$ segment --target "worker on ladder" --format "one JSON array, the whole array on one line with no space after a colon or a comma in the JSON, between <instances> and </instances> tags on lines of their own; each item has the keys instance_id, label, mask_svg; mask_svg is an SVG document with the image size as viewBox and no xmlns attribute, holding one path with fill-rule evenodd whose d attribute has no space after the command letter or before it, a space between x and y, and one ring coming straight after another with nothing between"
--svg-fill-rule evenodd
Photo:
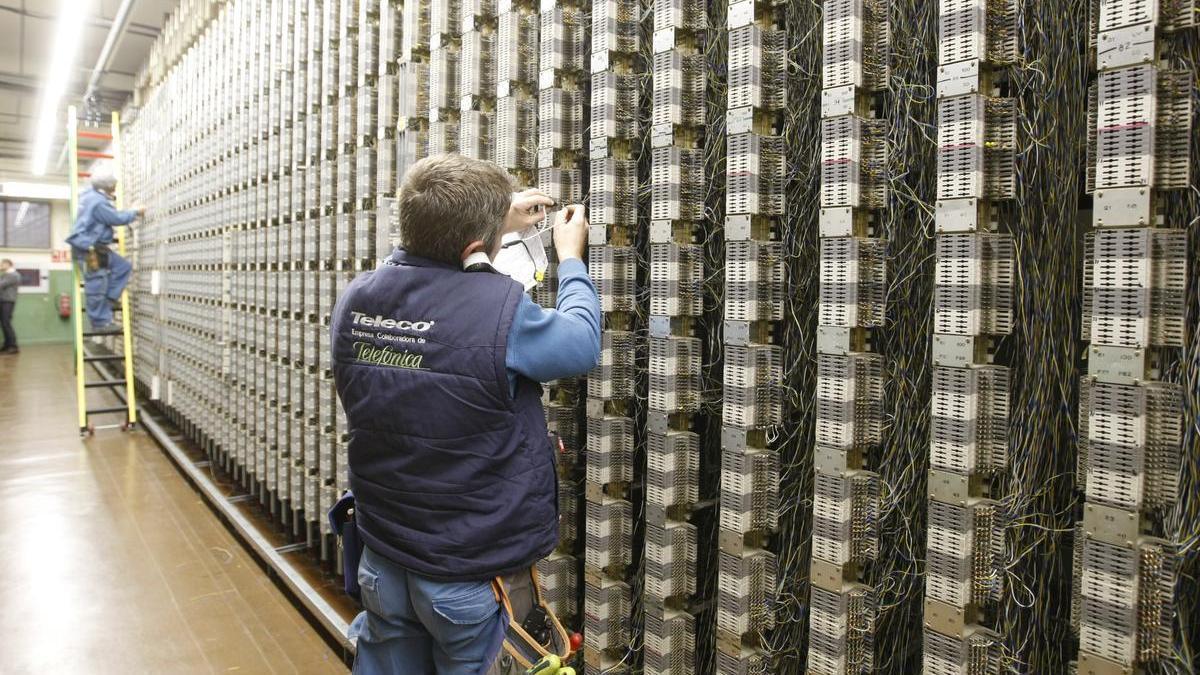
<instances>
[{"instance_id":1,"label":"worker on ladder","mask_svg":"<svg viewBox=\"0 0 1200 675\"><path fill-rule=\"evenodd\" d=\"M111 247L114 241L114 227L130 224L145 211L140 206L130 210L117 210L113 204L116 193L116 179L110 174L98 174L91 179L91 187L79 197L78 216L66 241L72 248L73 258L81 267L86 299L86 311L94 333L119 332L120 328L113 321L113 310L119 307L120 299L131 273L131 264Z\"/></svg>"},{"instance_id":2,"label":"worker on ladder","mask_svg":"<svg viewBox=\"0 0 1200 675\"><path fill-rule=\"evenodd\" d=\"M357 640L355 675L487 673L501 650L523 671L550 675L576 646L541 598L533 565L558 546L557 444L548 435L538 383L581 375L598 365L601 331L599 298L583 261L587 243L587 222L582 205L560 211L552 233L559 258L557 309L537 306L520 282L503 273L504 238L532 228L534 232L508 249L531 252L529 266L545 260L536 226L553 200L536 189L513 195L510 176L495 164L455 155L439 155L421 160L408 169L399 193L399 226L404 247L393 252L375 271L358 274L338 300L330 328L335 385L349 422L348 473L354 495L357 533L365 544L357 574L365 611L354 620L349 634ZM549 643L557 658L546 660Z\"/></svg>"}]
</instances>

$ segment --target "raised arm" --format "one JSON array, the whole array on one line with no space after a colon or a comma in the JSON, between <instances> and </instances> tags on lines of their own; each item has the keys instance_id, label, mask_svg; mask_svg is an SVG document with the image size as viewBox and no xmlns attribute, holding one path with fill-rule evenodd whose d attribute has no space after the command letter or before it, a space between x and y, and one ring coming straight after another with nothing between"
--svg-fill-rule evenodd
<instances>
[{"instance_id":1,"label":"raised arm","mask_svg":"<svg viewBox=\"0 0 1200 675\"><path fill-rule=\"evenodd\" d=\"M560 259L558 270L559 282L556 310L542 309L526 295L518 307L510 335L506 364L509 369L540 382L584 374L597 366L600 353L601 316L598 294L582 261L587 239L587 220L582 206L574 205L560 212L554 231L555 247Z\"/></svg>"},{"instance_id":2,"label":"raised arm","mask_svg":"<svg viewBox=\"0 0 1200 675\"><path fill-rule=\"evenodd\" d=\"M509 369L536 381L542 382L585 374L597 365L600 352L600 311L598 295L583 263L577 257L561 261L558 269L560 277L556 310L545 309L534 303L527 294L520 301L509 336L506 365Z\"/></svg>"},{"instance_id":3,"label":"raised arm","mask_svg":"<svg viewBox=\"0 0 1200 675\"><path fill-rule=\"evenodd\" d=\"M115 226L126 225L130 223L138 217L138 211L134 210L118 210L106 199L100 201L95 207L92 213L94 220L102 225Z\"/></svg>"}]
</instances>

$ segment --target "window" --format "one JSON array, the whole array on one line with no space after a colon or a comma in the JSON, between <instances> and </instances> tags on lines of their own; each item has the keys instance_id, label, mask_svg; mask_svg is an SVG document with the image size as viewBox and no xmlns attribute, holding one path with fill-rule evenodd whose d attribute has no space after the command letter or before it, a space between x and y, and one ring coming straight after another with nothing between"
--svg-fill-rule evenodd
<instances>
[{"instance_id":1,"label":"window","mask_svg":"<svg viewBox=\"0 0 1200 675\"><path fill-rule=\"evenodd\" d=\"M51 233L50 204L46 202L19 200L4 200L0 203L3 207L0 211L0 248L26 248L47 249L51 248Z\"/></svg>"}]
</instances>

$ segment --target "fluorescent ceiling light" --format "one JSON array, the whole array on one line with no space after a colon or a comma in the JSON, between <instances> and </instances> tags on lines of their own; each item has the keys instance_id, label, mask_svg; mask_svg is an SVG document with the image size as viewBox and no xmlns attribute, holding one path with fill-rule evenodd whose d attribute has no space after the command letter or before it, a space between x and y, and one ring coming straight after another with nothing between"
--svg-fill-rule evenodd
<instances>
[{"instance_id":1,"label":"fluorescent ceiling light","mask_svg":"<svg viewBox=\"0 0 1200 675\"><path fill-rule=\"evenodd\" d=\"M19 229L23 223L30 207L30 202L26 201L22 201L20 205L14 229Z\"/></svg>"},{"instance_id":2,"label":"fluorescent ceiling light","mask_svg":"<svg viewBox=\"0 0 1200 675\"><path fill-rule=\"evenodd\" d=\"M0 183L0 196L16 199L55 200L68 200L70 195L68 184L9 181Z\"/></svg>"},{"instance_id":3,"label":"fluorescent ceiling light","mask_svg":"<svg viewBox=\"0 0 1200 675\"><path fill-rule=\"evenodd\" d=\"M91 0L60 0L54 40L49 46L51 50L50 69L45 75L31 168L34 175L45 175L50 146L59 127L66 127L60 123L59 107L68 82L71 77L81 40L84 21L90 11Z\"/></svg>"}]
</instances>

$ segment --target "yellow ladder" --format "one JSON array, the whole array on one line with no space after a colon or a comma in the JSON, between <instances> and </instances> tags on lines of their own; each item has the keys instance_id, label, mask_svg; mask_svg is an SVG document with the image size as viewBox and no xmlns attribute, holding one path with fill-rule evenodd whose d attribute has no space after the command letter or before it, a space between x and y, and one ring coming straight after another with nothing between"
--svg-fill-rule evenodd
<instances>
[{"instance_id":1,"label":"yellow ladder","mask_svg":"<svg viewBox=\"0 0 1200 675\"><path fill-rule=\"evenodd\" d=\"M78 418L81 435L92 435L96 429L111 428L131 429L137 424L137 413L133 369L133 355L128 286L122 293L120 303L120 332L104 334L110 337L121 337L123 345L121 353L87 352L84 339L97 334L84 330L85 305L79 264L73 261L74 287L73 331ZM110 129L80 129L75 105L68 108L67 124L70 166L70 211L72 223L77 217L80 178L90 178L90 173L80 172L80 159L104 159L111 161L112 173L117 180L115 208L120 209L124 207L121 155L120 118L118 112L112 111ZM90 389L109 390L115 392L124 387L124 405L88 408L86 392ZM111 154L78 149L81 138L111 142ZM91 416L125 414L122 423L97 426L92 423ZM117 251L123 258L126 254L125 227L116 227L115 231ZM123 378L116 378L99 364L123 361ZM86 369L90 365L102 379L88 380Z\"/></svg>"}]
</instances>

